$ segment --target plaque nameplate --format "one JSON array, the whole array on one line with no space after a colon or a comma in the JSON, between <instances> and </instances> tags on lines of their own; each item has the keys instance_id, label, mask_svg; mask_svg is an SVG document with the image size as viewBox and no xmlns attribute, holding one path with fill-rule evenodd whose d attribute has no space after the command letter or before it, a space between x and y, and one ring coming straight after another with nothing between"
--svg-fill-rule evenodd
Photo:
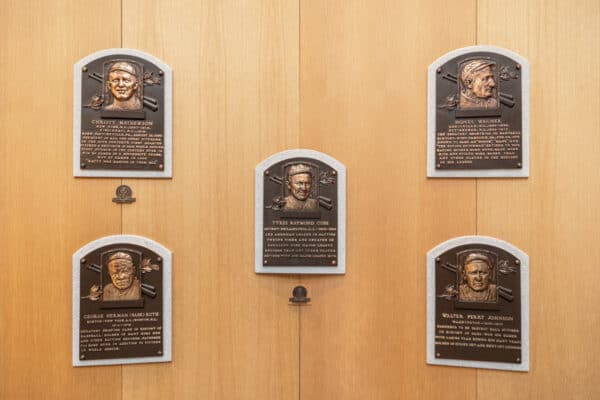
<instances>
[{"instance_id":1,"label":"plaque nameplate","mask_svg":"<svg viewBox=\"0 0 600 400\"><path fill-rule=\"evenodd\" d=\"M77 62L74 67L74 175L82 177L127 177L170 178L172 174L172 95L172 72L169 66L151 55L132 49L110 49L94 53Z\"/></svg>"},{"instance_id":2,"label":"plaque nameplate","mask_svg":"<svg viewBox=\"0 0 600 400\"><path fill-rule=\"evenodd\" d=\"M529 177L529 65L526 59L511 51L491 46L472 46L451 51L433 62L428 68L428 143L427 177Z\"/></svg>"},{"instance_id":3,"label":"plaque nameplate","mask_svg":"<svg viewBox=\"0 0 600 400\"><path fill-rule=\"evenodd\" d=\"M171 361L171 252L157 243L142 237L130 235L116 235L99 239L86 245L73 255L73 366L81 366L163 362Z\"/></svg>"},{"instance_id":4,"label":"plaque nameplate","mask_svg":"<svg viewBox=\"0 0 600 400\"><path fill-rule=\"evenodd\" d=\"M329 156L312 150L288 150L276 154L263 161L256 167L255 206L255 272L262 273L327 274L345 274L345 249L346 171L343 164Z\"/></svg>"},{"instance_id":5,"label":"plaque nameplate","mask_svg":"<svg viewBox=\"0 0 600 400\"><path fill-rule=\"evenodd\" d=\"M427 364L521 371L529 371L529 260L526 254L510 244L497 239L481 236L466 236L447 241L431 250L427 256L427 280L428 284L427 307Z\"/></svg>"}]
</instances>

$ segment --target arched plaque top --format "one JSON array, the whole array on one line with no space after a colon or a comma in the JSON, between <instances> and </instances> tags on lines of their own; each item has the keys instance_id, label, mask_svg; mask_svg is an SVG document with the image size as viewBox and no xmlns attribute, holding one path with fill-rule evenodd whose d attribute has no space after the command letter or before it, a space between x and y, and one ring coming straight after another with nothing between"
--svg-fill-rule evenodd
<instances>
[{"instance_id":1,"label":"arched plaque top","mask_svg":"<svg viewBox=\"0 0 600 400\"><path fill-rule=\"evenodd\" d=\"M262 161L255 168L255 273L294 274L344 274L346 265L345 252L346 228L346 167L333 157L317 151L305 149L296 149L279 152Z\"/></svg>"},{"instance_id":2,"label":"arched plaque top","mask_svg":"<svg viewBox=\"0 0 600 400\"><path fill-rule=\"evenodd\" d=\"M319 152L315 150L305 149L290 149L292 150L287 150L276 153L270 156L261 162L256 167L256 173L260 172L261 174L273 164L291 158L314 158L322 161L332 166L341 173L346 173L346 167L338 160L324 153Z\"/></svg>"},{"instance_id":3,"label":"arched plaque top","mask_svg":"<svg viewBox=\"0 0 600 400\"><path fill-rule=\"evenodd\" d=\"M74 257L81 256L94 250L101 247L113 244L124 243L129 243L145 247L165 257L171 257L171 251L159 243L151 239L136 235L111 235L100 238L88 243L75 252Z\"/></svg>"},{"instance_id":4,"label":"arched plaque top","mask_svg":"<svg viewBox=\"0 0 600 400\"><path fill-rule=\"evenodd\" d=\"M427 364L515 371L528 371L530 359L529 350L529 261L527 254L512 244L496 238L484 236L464 236L451 239L436 246L427 253Z\"/></svg>"},{"instance_id":5,"label":"arched plaque top","mask_svg":"<svg viewBox=\"0 0 600 400\"><path fill-rule=\"evenodd\" d=\"M530 68L528 60L515 52L496 46L480 45L455 49L441 56L428 66L427 176L434 178L473 177L485 177L528 178L530 171Z\"/></svg>"},{"instance_id":6,"label":"arched plaque top","mask_svg":"<svg viewBox=\"0 0 600 400\"><path fill-rule=\"evenodd\" d=\"M442 243L433 248L427 253L429 257L436 257L441 254L450 249L467 244L474 243L479 243L502 248L524 260L528 260L527 254L515 246L505 241L493 237L473 235L474 236L464 236L453 238ZM528 264L524 263L522 264L525 266Z\"/></svg>"},{"instance_id":7,"label":"arched plaque top","mask_svg":"<svg viewBox=\"0 0 600 400\"><path fill-rule=\"evenodd\" d=\"M73 139L73 174L77 177L113 177L172 178L172 69L167 63L152 55L135 49L113 48L98 51L82 58L74 64Z\"/></svg>"},{"instance_id":8,"label":"arched plaque top","mask_svg":"<svg viewBox=\"0 0 600 400\"><path fill-rule=\"evenodd\" d=\"M79 72L83 66L93 61L103 57L118 55L125 55L139 57L151 62L160 67L165 72L171 73L172 71L171 67L165 62L158 58L148 53L139 50L127 48L113 48L109 49L103 49L88 55L80 59L74 66L75 72Z\"/></svg>"},{"instance_id":9,"label":"arched plaque top","mask_svg":"<svg viewBox=\"0 0 600 400\"><path fill-rule=\"evenodd\" d=\"M508 57L521 64L525 68L529 68L529 63L527 59L515 52L501 47L489 45L478 45L474 46L469 46L453 50L441 56L431 63L429 67L428 66L429 73L435 72L438 67L451 60L462 55L477 52L485 52L501 54Z\"/></svg>"},{"instance_id":10,"label":"arched plaque top","mask_svg":"<svg viewBox=\"0 0 600 400\"><path fill-rule=\"evenodd\" d=\"M153 240L138 235L113 235L100 238L85 245L73 254L72 263L73 286L72 291L73 322L72 326L73 366L114 365L172 361L172 322L171 318L172 290L172 254L167 248Z\"/></svg>"}]
</instances>

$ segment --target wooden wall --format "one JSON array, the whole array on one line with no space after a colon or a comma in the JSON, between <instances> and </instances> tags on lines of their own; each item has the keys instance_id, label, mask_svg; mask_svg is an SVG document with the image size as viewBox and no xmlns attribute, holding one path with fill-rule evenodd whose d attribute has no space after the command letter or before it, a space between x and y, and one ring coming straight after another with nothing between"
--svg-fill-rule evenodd
<instances>
[{"instance_id":1,"label":"wooden wall","mask_svg":"<svg viewBox=\"0 0 600 400\"><path fill-rule=\"evenodd\" d=\"M467 1L249 0L160 1L156 0L108 0L104 2L5 0L0 15L0 253L3 257L0 285L0 399L360 399L591 399L599 397L600 273L600 211L595 203L600 196L600 13L598 0ZM518 373L425 365L425 251L452 237L473 234L491 235L512 243L529 254L531 262L531 372ZM531 175L529 179L426 179L426 68L433 60L454 48L486 43L517 51L531 62ZM147 236L173 250L173 362L166 364L73 368L71 364L71 254L81 246L101 236L123 233ZM129 47L148 52L167 62L174 70L174 178L169 180L72 178L72 64L87 54L111 47ZM320 150L342 161L348 167L347 272L345 276L258 276L253 273L253 166L276 151L299 147ZM307 285L312 305L300 308L286 304L293 285ZM121 181L132 187L137 203L120 206L110 201Z\"/></svg>"}]
</instances>

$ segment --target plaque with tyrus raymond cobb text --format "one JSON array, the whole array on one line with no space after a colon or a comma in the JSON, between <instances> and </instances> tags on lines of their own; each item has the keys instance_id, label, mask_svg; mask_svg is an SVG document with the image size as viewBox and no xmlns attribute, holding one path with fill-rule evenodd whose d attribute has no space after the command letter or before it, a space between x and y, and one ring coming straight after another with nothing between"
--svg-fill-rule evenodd
<instances>
[{"instance_id":1,"label":"plaque with tyrus raymond cobb text","mask_svg":"<svg viewBox=\"0 0 600 400\"><path fill-rule=\"evenodd\" d=\"M430 65L428 72L428 158L427 173L429 177L529 177L529 65L526 59L511 51L491 46L473 46L451 51Z\"/></svg>"},{"instance_id":2,"label":"plaque with tyrus raymond cobb text","mask_svg":"<svg viewBox=\"0 0 600 400\"><path fill-rule=\"evenodd\" d=\"M343 164L331 157L313 150L288 150L276 154L266 159L256 167L255 206L255 272L262 273L335 274L345 274L345 250L346 170Z\"/></svg>"},{"instance_id":3,"label":"plaque with tyrus raymond cobb text","mask_svg":"<svg viewBox=\"0 0 600 400\"><path fill-rule=\"evenodd\" d=\"M151 239L130 235L116 235L102 238L87 244L73 255L73 366L83 366L161 362L171 361L171 252Z\"/></svg>"},{"instance_id":4,"label":"plaque with tyrus raymond cobb text","mask_svg":"<svg viewBox=\"0 0 600 400\"><path fill-rule=\"evenodd\" d=\"M172 174L172 108L171 104L172 72L168 65L149 54L129 49L111 49L100 51L88 56L76 63L74 69L74 175L84 177L127 177L170 178Z\"/></svg>"},{"instance_id":5,"label":"plaque with tyrus raymond cobb text","mask_svg":"<svg viewBox=\"0 0 600 400\"><path fill-rule=\"evenodd\" d=\"M498 239L481 236L467 236L453 239L443 243L431 250L427 256L427 276L428 288L427 311L427 362L431 364L519 371L529 371L529 263L527 255L515 247Z\"/></svg>"}]
</instances>

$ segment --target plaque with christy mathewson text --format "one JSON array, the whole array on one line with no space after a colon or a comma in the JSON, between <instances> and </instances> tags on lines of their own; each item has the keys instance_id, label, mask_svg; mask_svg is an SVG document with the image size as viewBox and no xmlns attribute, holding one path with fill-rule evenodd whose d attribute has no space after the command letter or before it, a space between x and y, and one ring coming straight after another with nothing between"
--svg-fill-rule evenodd
<instances>
[{"instance_id":1,"label":"plaque with christy mathewson text","mask_svg":"<svg viewBox=\"0 0 600 400\"><path fill-rule=\"evenodd\" d=\"M526 59L511 51L491 46L473 46L452 51L439 58L428 67L428 150L427 177L529 177L529 65Z\"/></svg>"},{"instance_id":2,"label":"plaque with christy mathewson text","mask_svg":"<svg viewBox=\"0 0 600 400\"><path fill-rule=\"evenodd\" d=\"M81 366L161 362L171 361L171 252L153 240L131 235L116 235L102 238L88 244L76 252L73 257L73 366Z\"/></svg>"},{"instance_id":3,"label":"plaque with christy mathewson text","mask_svg":"<svg viewBox=\"0 0 600 400\"><path fill-rule=\"evenodd\" d=\"M345 221L346 199L345 189L346 177L345 167L338 161L322 153L310 150L288 150L271 156L256 167L255 206L255 272L263 273L345 274Z\"/></svg>"},{"instance_id":4,"label":"plaque with christy mathewson text","mask_svg":"<svg viewBox=\"0 0 600 400\"><path fill-rule=\"evenodd\" d=\"M529 371L529 260L526 254L510 244L494 238L479 236L467 236L453 239L443 243L431 250L427 256L427 280L428 284L427 307L427 363L432 364L520 371Z\"/></svg>"},{"instance_id":5,"label":"plaque with christy mathewson text","mask_svg":"<svg viewBox=\"0 0 600 400\"><path fill-rule=\"evenodd\" d=\"M112 49L100 51L86 57L75 64L74 73L74 175L92 177L129 177L168 178L172 176L172 139L171 135L172 113L171 99L172 73L169 66L151 55L132 49Z\"/></svg>"}]
</instances>

